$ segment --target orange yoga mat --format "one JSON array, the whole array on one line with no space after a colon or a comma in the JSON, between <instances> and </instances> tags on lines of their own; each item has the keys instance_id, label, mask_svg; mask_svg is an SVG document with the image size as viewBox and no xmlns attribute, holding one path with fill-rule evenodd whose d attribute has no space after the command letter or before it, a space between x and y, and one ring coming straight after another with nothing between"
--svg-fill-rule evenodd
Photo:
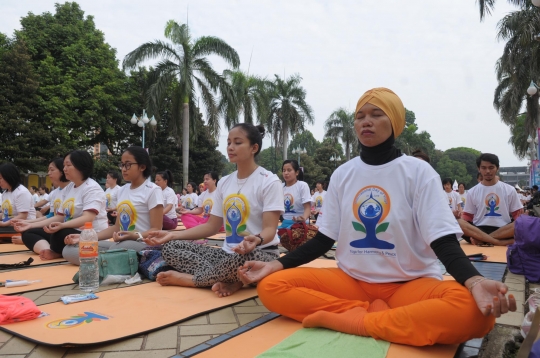
<instances>
[{"instance_id":1,"label":"orange yoga mat","mask_svg":"<svg viewBox=\"0 0 540 358\"><path fill-rule=\"evenodd\" d=\"M230 358L253 357L266 351L286 338L296 331L302 328L301 323L285 317L278 317L278 318L233 338L215 347L201 353L196 357L207 358L219 357L222 358L232 357ZM391 344L388 352L386 358L453 358L459 345L438 345L423 347L415 347L396 344Z\"/></svg>"},{"instance_id":2,"label":"orange yoga mat","mask_svg":"<svg viewBox=\"0 0 540 358\"><path fill-rule=\"evenodd\" d=\"M29 251L29 249L24 245L8 243L4 243L6 244L0 244L0 253L7 253L16 252Z\"/></svg>"},{"instance_id":3,"label":"orange yoga mat","mask_svg":"<svg viewBox=\"0 0 540 358\"><path fill-rule=\"evenodd\" d=\"M226 236L226 233L219 233L214 235L213 235L209 237L208 238L208 239L217 240L225 240Z\"/></svg>"},{"instance_id":4,"label":"orange yoga mat","mask_svg":"<svg viewBox=\"0 0 540 358\"><path fill-rule=\"evenodd\" d=\"M30 257L34 260L30 266L36 266L54 263L63 262L67 261L63 258L61 258L50 260L41 260L39 255L33 253L22 253L7 255L0 256L0 263L5 264L13 264L28 260Z\"/></svg>"},{"instance_id":5,"label":"orange yoga mat","mask_svg":"<svg viewBox=\"0 0 540 358\"><path fill-rule=\"evenodd\" d=\"M208 312L235 304L257 296L256 288L245 288L228 297L219 298L209 289L189 288L170 286L162 286L154 282L138 286L122 288L97 293L98 299L66 305L60 302L38 306L42 311L50 315L34 320L0 326L1 330L28 340L41 344L57 346L76 346L103 343L134 336L168 326Z\"/></svg>"},{"instance_id":6,"label":"orange yoga mat","mask_svg":"<svg viewBox=\"0 0 540 358\"><path fill-rule=\"evenodd\" d=\"M498 246L488 247L478 246L470 244L463 239L460 243L462 248L466 255L478 254L481 253L487 256L487 260L483 260L484 262L488 262L507 263L507 259L506 254L507 250L507 246Z\"/></svg>"},{"instance_id":7,"label":"orange yoga mat","mask_svg":"<svg viewBox=\"0 0 540 358\"><path fill-rule=\"evenodd\" d=\"M55 287L64 285L73 284L72 277L78 272L79 266L69 265L65 265L45 266L5 272L0 273L0 282L4 282L7 280L41 280L41 282L35 283L25 286L14 287L8 288L4 287L0 287L0 295L6 295L20 293Z\"/></svg>"}]
</instances>

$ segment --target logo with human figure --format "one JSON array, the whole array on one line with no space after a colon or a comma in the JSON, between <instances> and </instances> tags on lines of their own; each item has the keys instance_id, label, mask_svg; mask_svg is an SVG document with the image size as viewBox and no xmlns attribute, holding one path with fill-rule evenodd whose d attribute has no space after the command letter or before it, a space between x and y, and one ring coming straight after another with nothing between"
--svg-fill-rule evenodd
<instances>
[{"instance_id":1,"label":"logo with human figure","mask_svg":"<svg viewBox=\"0 0 540 358\"><path fill-rule=\"evenodd\" d=\"M119 221L121 231L134 231L136 227L137 217L137 212L131 202L126 200L119 203L117 207L117 217Z\"/></svg>"},{"instance_id":2,"label":"logo with human figure","mask_svg":"<svg viewBox=\"0 0 540 358\"><path fill-rule=\"evenodd\" d=\"M213 204L213 200L210 198L208 198L204 200L202 208L203 208L203 217L205 218L209 217Z\"/></svg>"},{"instance_id":3,"label":"logo with human figure","mask_svg":"<svg viewBox=\"0 0 540 358\"><path fill-rule=\"evenodd\" d=\"M226 219L225 221L226 237L226 242L230 244L236 244L242 242L244 237L250 235L246 230L247 221L250 213L250 207L247 198L242 194L231 194L225 198L223 206L223 212Z\"/></svg>"},{"instance_id":4,"label":"logo with human figure","mask_svg":"<svg viewBox=\"0 0 540 358\"><path fill-rule=\"evenodd\" d=\"M52 205L52 212L55 214L53 215L57 215L58 211L60 211L60 210L62 206L62 200L60 198L56 198L58 199L55 199Z\"/></svg>"},{"instance_id":5,"label":"logo with human figure","mask_svg":"<svg viewBox=\"0 0 540 358\"><path fill-rule=\"evenodd\" d=\"M296 211L294 209L294 197L289 193L288 193L284 195L284 203L285 213L296 213Z\"/></svg>"},{"instance_id":6,"label":"logo with human figure","mask_svg":"<svg viewBox=\"0 0 540 358\"><path fill-rule=\"evenodd\" d=\"M111 197L110 193L107 193L106 196L106 207L107 209L111 207Z\"/></svg>"},{"instance_id":7,"label":"logo with human figure","mask_svg":"<svg viewBox=\"0 0 540 358\"><path fill-rule=\"evenodd\" d=\"M322 208L323 201L323 197L321 196L317 196L315 200L315 207L319 209Z\"/></svg>"},{"instance_id":8,"label":"logo with human figure","mask_svg":"<svg viewBox=\"0 0 540 358\"><path fill-rule=\"evenodd\" d=\"M484 215L487 217L498 217L502 216L502 215L495 212L499 210L499 206L500 200L497 194L493 193L490 193L486 196L485 201L486 209L488 212Z\"/></svg>"},{"instance_id":9,"label":"logo with human figure","mask_svg":"<svg viewBox=\"0 0 540 358\"><path fill-rule=\"evenodd\" d=\"M46 324L47 327L53 329L63 329L74 328L80 326L85 323L90 323L96 321L108 320L109 318L105 316L91 312L85 312L79 315L52 321Z\"/></svg>"},{"instance_id":10,"label":"logo with human figure","mask_svg":"<svg viewBox=\"0 0 540 358\"><path fill-rule=\"evenodd\" d=\"M452 199L453 198L449 197L449 206L452 207Z\"/></svg>"},{"instance_id":11,"label":"logo with human figure","mask_svg":"<svg viewBox=\"0 0 540 358\"><path fill-rule=\"evenodd\" d=\"M73 219L75 208L75 198L71 198L64 201L62 207L62 211L64 215L64 222L67 222Z\"/></svg>"},{"instance_id":12,"label":"logo with human figure","mask_svg":"<svg viewBox=\"0 0 540 358\"><path fill-rule=\"evenodd\" d=\"M357 221L352 222L353 228L363 236L360 239L354 240L349 244L353 247L360 248L394 249L395 245L387 241L393 237L385 232L391 223L385 221L391 209L391 204L390 197L384 189L378 186L366 186L357 193L353 201L352 207L353 213Z\"/></svg>"},{"instance_id":13,"label":"logo with human figure","mask_svg":"<svg viewBox=\"0 0 540 358\"><path fill-rule=\"evenodd\" d=\"M2 204L2 212L3 216L2 220L3 222L7 222L9 220L12 215L12 208L11 204L9 200L4 200Z\"/></svg>"}]
</instances>

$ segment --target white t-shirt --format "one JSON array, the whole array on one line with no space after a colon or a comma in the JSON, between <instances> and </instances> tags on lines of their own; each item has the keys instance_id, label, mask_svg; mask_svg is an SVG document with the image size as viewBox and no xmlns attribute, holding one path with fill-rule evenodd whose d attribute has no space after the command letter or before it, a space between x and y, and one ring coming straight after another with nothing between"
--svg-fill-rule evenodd
<instances>
[{"instance_id":1,"label":"white t-shirt","mask_svg":"<svg viewBox=\"0 0 540 358\"><path fill-rule=\"evenodd\" d=\"M259 234L263 228L263 212L274 211L283 212L283 197L282 184L277 176L259 166L247 179L238 180L236 171L220 180L216 189L211 214L223 218L226 231L226 238L222 248L229 253L233 253L232 249L242 242L244 236ZM280 242L276 230L275 239L259 248L276 245Z\"/></svg>"},{"instance_id":2,"label":"white t-shirt","mask_svg":"<svg viewBox=\"0 0 540 358\"><path fill-rule=\"evenodd\" d=\"M149 181L146 181L136 189L131 190L131 183L128 183L121 188L118 193L117 220L119 223L121 231L136 231L143 232L147 231L151 228L150 217L150 210L159 205L163 205L163 196L161 188Z\"/></svg>"},{"instance_id":3,"label":"white t-shirt","mask_svg":"<svg viewBox=\"0 0 540 358\"><path fill-rule=\"evenodd\" d=\"M311 201L313 204L316 211L320 211L322 207L327 191L323 190L322 193L316 190L314 195L312 196Z\"/></svg>"},{"instance_id":4,"label":"white t-shirt","mask_svg":"<svg viewBox=\"0 0 540 358\"><path fill-rule=\"evenodd\" d=\"M44 200L46 200L48 202L50 199L50 194L44 193L44 194L39 196L38 202Z\"/></svg>"},{"instance_id":5,"label":"white t-shirt","mask_svg":"<svg viewBox=\"0 0 540 358\"><path fill-rule=\"evenodd\" d=\"M36 193L32 194L31 194L32 196L34 206L37 202L41 201L40 200L40 196Z\"/></svg>"},{"instance_id":6,"label":"white t-shirt","mask_svg":"<svg viewBox=\"0 0 540 358\"><path fill-rule=\"evenodd\" d=\"M457 210L458 204L459 206L462 202L462 201L460 196L458 192L452 191L449 193L445 192L445 193L447 196L448 200L448 204L451 210L452 211L453 211Z\"/></svg>"},{"instance_id":7,"label":"white t-shirt","mask_svg":"<svg viewBox=\"0 0 540 358\"><path fill-rule=\"evenodd\" d=\"M34 219L36 218L36 212L34 206L35 203L32 195L27 188L22 185L20 185L12 191L7 190L3 193L2 200L2 212L3 216L2 221L6 222L21 213L27 212L27 220Z\"/></svg>"},{"instance_id":8,"label":"white t-shirt","mask_svg":"<svg viewBox=\"0 0 540 358\"><path fill-rule=\"evenodd\" d=\"M190 210L196 207L198 202L198 196L196 193L192 193L190 194L186 194L183 198L182 204L184 208Z\"/></svg>"},{"instance_id":9,"label":"white t-shirt","mask_svg":"<svg viewBox=\"0 0 540 358\"><path fill-rule=\"evenodd\" d=\"M422 277L442 278L437 258L430 245L434 241L446 235L462 236L462 232L457 221L448 209L448 198L441 189L440 178L429 163L404 155L388 163L377 166L366 165L358 156L338 168L332 175L326 198L318 220L320 232L337 241L336 259L339 267L353 278L370 283L385 283L411 280Z\"/></svg>"},{"instance_id":10,"label":"white t-shirt","mask_svg":"<svg viewBox=\"0 0 540 358\"><path fill-rule=\"evenodd\" d=\"M43 207L49 207L50 213L53 213L53 215L57 215L59 210L60 211L62 210L61 209L63 201L63 193L64 193L63 189L59 187L59 188L54 189L49 195L49 202ZM52 204L52 209L51 207Z\"/></svg>"},{"instance_id":11,"label":"white t-shirt","mask_svg":"<svg viewBox=\"0 0 540 358\"><path fill-rule=\"evenodd\" d=\"M117 185L113 188L108 188L105 190L106 204L106 209L112 209L117 207L118 199L118 192L121 187L122 186Z\"/></svg>"},{"instance_id":12,"label":"white t-shirt","mask_svg":"<svg viewBox=\"0 0 540 358\"><path fill-rule=\"evenodd\" d=\"M162 192L163 199L163 203L164 209L167 205L171 204L173 205L172 209L168 212L165 215L170 218L173 219L177 218L176 209L178 205L178 199L173 189L169 187L166 187Z\"/></svg>"},{"instance_id":13,"label":"white t-shirt","mask_svg":"<svg viewBox=\"0 0 540 358\"><path fill-rule=\"evenodd\" d=\"M89 178L76 188L73 182L69 183L62 191L63 201L60 214L64 215L64 222L80 217L84 211L90 211L96 213L96 215L93 221L93 229L98 232L107 228L108 226L107 218L105 208L105 195L99 184L92 179Z\"/></svg>"},{"instance_id":14,"label":"white t-shirt","mask_svg":"<svg viewBox=\"0 0 540 358\"><path fill-rule=\"evenodd\" d=\"M511 222L511 213L523 208L517 193L513 187L505 183L499 181L494 185L490 186L486 186L480 183L469 190L464 212L474 215L473 224L477 226L488 226L501 227Z\"/></svg>"},{"instance_id":15,"label":"white t-shirt","mask_svg":"<svg viewBox=\"0 0 540 358\"><path fill-rule=\"evenodd\" d=\"M462 193L461 195L458 191L458 195L460 196L462 202L461 203L461 207L464 208L467 198L467 191L464 191L463 195Z\"/></svg>"},{"instance_id":16,"label":"white t-shirt","mask_svg":"<svg viewBox=\"0 0 540 358\"><path fill-rule=\"evenodd\" d=\"M291 186L283 186L284 207L284 211L283 218L286 220L293 220L293 217L303 216L304 210L303 204L311 202L311 197L309 187L307 183L303 181L298 181Z\"/></svg>"},{"instance_id":17,"label":"white t-shirt","mask_svg":"<svg viewBox=\"0 0 540 358\"><path fill-rule=\"evenodd\" d=\"M203 218L208 218L212 210L215 200L216 190L215 190L211 193L210 194L209 190L205 190L198 198L198 205L196 206L203 208Z\"/></svg>"}]
</instances>

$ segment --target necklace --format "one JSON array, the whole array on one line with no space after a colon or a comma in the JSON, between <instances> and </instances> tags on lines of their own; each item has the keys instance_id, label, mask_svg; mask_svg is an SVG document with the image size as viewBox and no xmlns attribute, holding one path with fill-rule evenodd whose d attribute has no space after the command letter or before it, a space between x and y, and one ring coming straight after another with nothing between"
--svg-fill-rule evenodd
<instances>
[{"instance_id":1,"label":"necklace","mask_svg":"<svg viewBox=\"0 0 540 358\"><path fill-rule=\"evenodd\" d=\"M238 171L237 174L237 185L240 187L237 193L238 195L240 194L243 187L247 182L249 179L258 168L260 166L257 166L255 170L245 179L244 183L242 183L241 187L240 185L238 177Z\"/></svg>"}]
</instances>

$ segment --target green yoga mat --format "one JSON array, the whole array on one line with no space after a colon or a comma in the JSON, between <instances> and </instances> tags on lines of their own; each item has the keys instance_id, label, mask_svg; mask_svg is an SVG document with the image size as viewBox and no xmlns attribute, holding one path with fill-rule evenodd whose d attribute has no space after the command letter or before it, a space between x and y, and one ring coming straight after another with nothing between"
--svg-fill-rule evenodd
<instances>
[{"instance_id":1,"label":"green yoga mat","mask_svg":"<svg viewBox=\"0 0 540 358\"><path fill-rule=\"evenodd\" d=\"M311 357L329 357L352 358L382 358L386 357L390 344L389 342L366 337L361 337L342 333L320 328L305 328L297 331L280 343L274 346L267 351L257 356L263 358L288 358Z\"/></svg>"}]
</instances>

